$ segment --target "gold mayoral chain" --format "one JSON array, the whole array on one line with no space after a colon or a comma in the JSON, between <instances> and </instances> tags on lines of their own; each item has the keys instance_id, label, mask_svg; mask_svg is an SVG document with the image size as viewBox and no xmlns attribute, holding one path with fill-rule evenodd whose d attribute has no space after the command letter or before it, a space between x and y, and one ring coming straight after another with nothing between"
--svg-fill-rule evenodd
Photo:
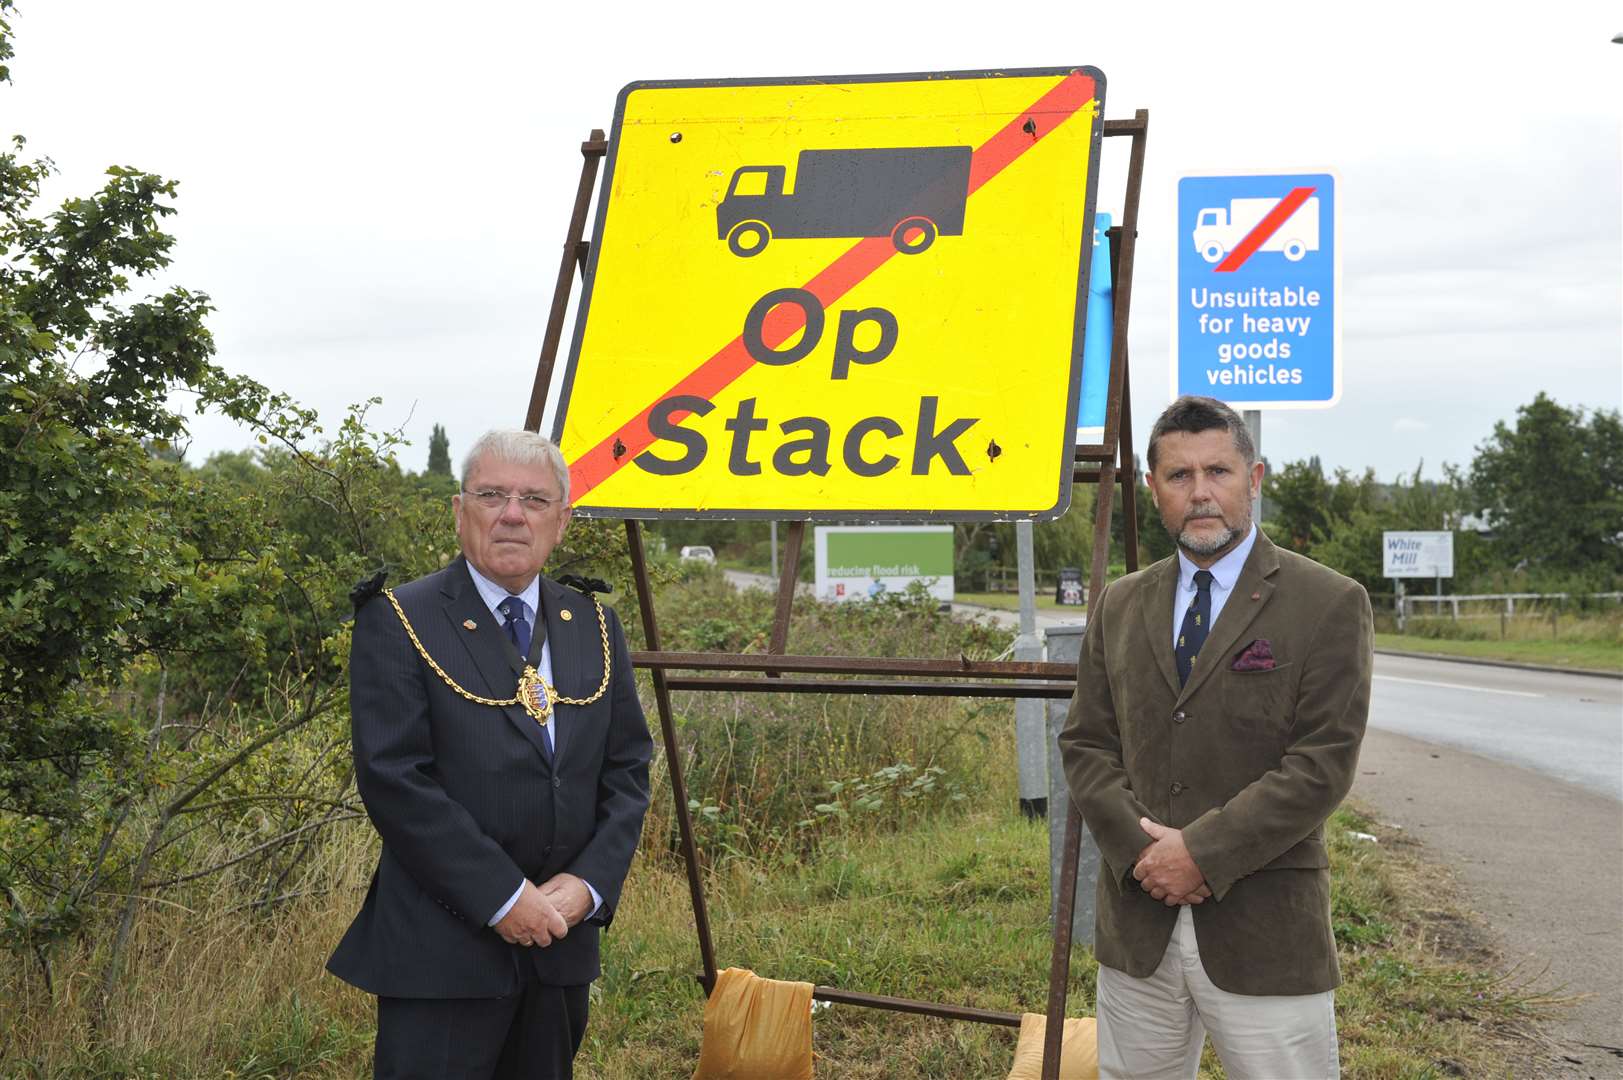
<instances>
[{"instance_id":1,"label":"gold mayoral chain","mask_svg":"<svg viewBox=\"0 0 1623 1080\"><path fill-rule=\"evenodd\" d=\"M534 667L526 663L512 698L498 699L476 695L459 684L437 663L422 644L392 590L386 589L382 592L389 600L418 653L435 674L454 692L463 698L474 703L494 707L519 706L541 726L545 727L556 703L577 706L591 705L602 697L609 685L611 653L604 609L595 596L591 597L596 611L603 651L603 678L595 693L586 698L569 698L561 695L545 681Z\"/></svg>"}]
</instances>

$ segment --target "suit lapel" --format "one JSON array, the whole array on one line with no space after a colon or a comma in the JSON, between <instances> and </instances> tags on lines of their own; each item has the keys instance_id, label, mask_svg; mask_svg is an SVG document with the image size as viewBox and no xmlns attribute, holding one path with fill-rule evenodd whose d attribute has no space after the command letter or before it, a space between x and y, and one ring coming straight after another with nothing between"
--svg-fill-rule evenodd
<instances>
[{"instance_id":1,"label":"suit lapel","mask_svg":"<svg viewBox=\"0 0 1623 1080\"><path fill-rule=\"evenodd\" d=\"M542 601L547 630L554 687L561 696L582 697L582 667L584 651L581 645L582 624L586 621L573 602L577 594L543 576L540 580ZM554 762L563 756L579 719L577 706L560 705L553 716ZM565 621L560 613L568 609L574 618ZM592 628L595 638L595 619Z\"/></svg>"},{"instance_id":2,"label":"suit lapel","mask_svg":"<svg viewBox=\"0 0 1623 1080\"><path fill-rule=\"evenodd\" d=\"M1271 579L1279 567L1277 550L1259 529L1254 546L1219 617L1213 625L1179 700L1188 698L1234 651L1236 642L1260 614L1271 598L1275 586Z\"/></svg>"},{"instance_id":3,"label":"suit lapel","mask_svg":"<svg viewBox=\"0 0 1623 1080\"><path fill-rule=\"evenodd\" d=\"M1174 597L1178 581L1178 559L1174 556L1150 568L1146 574L1146 601L1139 606L1155 663L1173 694L1178 692L1178 678L1168 619L1172 616Z\"/></svg>"},{"instance_id":4,"label":"suit lapel","mask_svg":"<svg viewBox=\"0 0 1623 1080\"><path fill-rule=\"evenodd\" d=\"M486 697L507 698L514 694L517 681L502 645L506 642L496 616L486 607L468 573L463 558L459 557L451 566L441 591L445 601L443 613L452 625L452 632L467 650L486 685ZM520 706L514 705L500 709L506 717L533 746L545 762L546 757L545 736L532 718ZM466 630L468 620L475 624L476 630Z\"/></svg>"}]
</instances>

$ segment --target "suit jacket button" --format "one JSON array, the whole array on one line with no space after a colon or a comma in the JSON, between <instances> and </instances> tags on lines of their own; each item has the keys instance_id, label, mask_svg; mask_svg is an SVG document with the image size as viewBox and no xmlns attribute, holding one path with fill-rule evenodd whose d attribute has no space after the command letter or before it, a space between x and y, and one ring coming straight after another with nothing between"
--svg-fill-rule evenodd
<instances>
[{"instance_id":1,"label":"suit jacket button","mask_svg":"<svg viewBox=\"0 0 1623 1080\"><path fill-rule=\"evenodd\" d=\"M1176 795L1180 794L1185 787L1179 782L1172 783L1170 788L1171 794Z\"/></svg>"},{"instance_id":2,"label":"suit jacket button","mask_svg":"<svg viewBox=\"0 0 1623 1080\"><path fill-rule=\"evenodd\" d=\"M556 789L561 788L562 784L562 780L561 777L557 777L555 776L552 781L553 787Z\"/></svg>"},{"instance_id":3,"label":"suit jacket button","mask_svg":"<svg viewBox=\"0 0 1623 1080\"><path fill-rule=\"evenodd\" d=\"M1173 714L1172 718L1175 723L1180 724L1184 723L1187 717L1185 711L1178 711Z\"/></svg>"}]
</instances>

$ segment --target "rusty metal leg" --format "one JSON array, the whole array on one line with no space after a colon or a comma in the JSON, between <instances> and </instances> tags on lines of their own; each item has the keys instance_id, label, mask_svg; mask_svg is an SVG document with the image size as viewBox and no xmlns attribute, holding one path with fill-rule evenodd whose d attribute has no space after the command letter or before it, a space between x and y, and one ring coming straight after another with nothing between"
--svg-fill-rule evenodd
<instances>
[{"instance_id":1,"label":"rusty metal leg","mask_svg":"<svg viewBox=\"0 0 1623 1080\"><path fill-rule=\"evenodd\" d=\"M806 526L804 520L790 523L780 572L776 605L768 652L780 656L786 651L794 595L798 584L798 567ZM767 671L768 677L777 678L779 672Z\"/></svg>"},{"instance_id":2,"label":"rusty metal leg","mask_svg":"<svg viewBox=\"0 0 1623 1080\"><path fill-rule=\"evenodd\" d=\"M1063 844L1063 853L1053 935L1053 945L1041 1080L1058 1080L1067 997L1080 843L1083 823L1079 810L1069 800Z\"/></svg>"},{"instance_id":3,"label":"rusty metal leg","mask_svg":"<svg viewBox=\"0 0 1623 1080\"><path fill-rule=\"evenodd\" d=\"M717 970L699 862L688 805L688 798L665 671L657 668L651 670L679 831L680 844L686 868L704 972L702 982L708 995L716 984ZM648 576L639 521L626 520L628 542L646 641L649 649L657 652L660 648L654 612L652 589Z\"/></svg>"},{"instance_id":4,"label":"rusty metal leg","mask_svg":"<svg viewBox=\"0 0 1623 1080\"><path fill-rule=\"evenodd\" d=\"M1121 406L1118 437L1119 455L1119 474L1122 487L1122 508L1126 572L1138 570L1137 463L1133 448L1130 388L1129 351L1124 348L1119 352L1122 370L1120 389ZM1120 227L1113 227L1108 234L1111 251L1113 281L1119 271L1122 244Z\"/></svg>"},{"instance_id":5,"label":"rusty metal leg","mask_svg":"<svg viewBox=\"0 0 1623 1080\"><path fill-rule=\"evenodd\" d=\"M1122 393L1123 407L1120 444L1122 451L1122 470L1120 474L1122 489L1122 508L1125 551L1125 570L1130 573L1138 570L1138 504L1137 485L1138 479L1136 461L1132 449L1132 436L1128 371L1124 371ZM1125 366L1127 359L1124 352L1123 361Z\"/></svg>"},{"instance_id":6,"label":"rusty metal leg","mask_svg":"<svg viewBox=\"0 0 1623 1080\"><path fill-rule=\"evenodd\" d=\"M1108 565L1111 513L1119 462L1122 479L1126 568L1137 569L1136 470L1132 447L1127 339L1138 216L1148 121L1148 110L1138 110L1128 133L1132 139L1123 220L1120 230L1111 229L1111 249L1115 298L1113 348L1104 442L1111 455L1099 465L1093 557L1089 586L1089 611L1102 589ZM1071 803L1066 817L1043 1057L1042 1080L1058 1080L1063 1034L1075 903L1076 879L1083 823L1079 810Z\"/></svg>"},{"instance_id":7,"label":"rusty metal leg","mask_svg":"<svg viewBox=\"0 0 1623 1080\"><path fill-rule=\"evenodd\" d=\"M543 415L572 285L574 270L583 240L586 216L600 163L606 152L607 146L603 130L593 129L587 142L582 144L583 165L555 288L554 295L524 426L526 430L538 431Z\"/></svg>"},{"instance_id":8,"label":"rusty metal leg","mask_svg":"<svg viewBox=\"0 0 1623 1080\"><path fill-rule=\"evenodd\" d=\"M1116 476L1116 470L1113 463L1108 462L1101 465L1098 471L1095 509L1093 550L1087 598L1088 608L1090 613L1105 584L1110 546L1111 517Z\"/></svg>"}]
</instances>

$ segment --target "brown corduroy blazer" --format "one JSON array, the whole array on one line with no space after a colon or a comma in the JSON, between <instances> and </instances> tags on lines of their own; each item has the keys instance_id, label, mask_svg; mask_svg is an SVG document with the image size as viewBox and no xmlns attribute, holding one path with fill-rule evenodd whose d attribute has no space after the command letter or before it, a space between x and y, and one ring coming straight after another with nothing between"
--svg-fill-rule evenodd
<instances>
[{"instance_id":1,"label":"brown corduroy blazer","mask_svg":"<svg viewBox=\"0 0 1623 1080\"><path fill-rule=\"evenodd\" d=\"M1059 740L1069 788L1103 857L1098 883L1095 951L1099 962L1140 978L1154 972L1169 941L1178 910L1152 899L1129 874L1149 838L1138 824L1140 816L1183 831L1184 841L1214 896L1192 910L1205 973L1221 989L1252 996L1319 993L1340 983L1332 928L1324 824L1352 785L1370 701L1373 629L1369 597L1359 584L1304 557L1276 548L1261 532L1184 688L1178 686L1172 646L1173 605L1179 570L1175 555L1111 583L1091 606L1078 669L1078 689ZM1276 665L1271 671L1234 671L1234 658L1257 638L1269 642Z\"/></svg>"}]
</instances>

